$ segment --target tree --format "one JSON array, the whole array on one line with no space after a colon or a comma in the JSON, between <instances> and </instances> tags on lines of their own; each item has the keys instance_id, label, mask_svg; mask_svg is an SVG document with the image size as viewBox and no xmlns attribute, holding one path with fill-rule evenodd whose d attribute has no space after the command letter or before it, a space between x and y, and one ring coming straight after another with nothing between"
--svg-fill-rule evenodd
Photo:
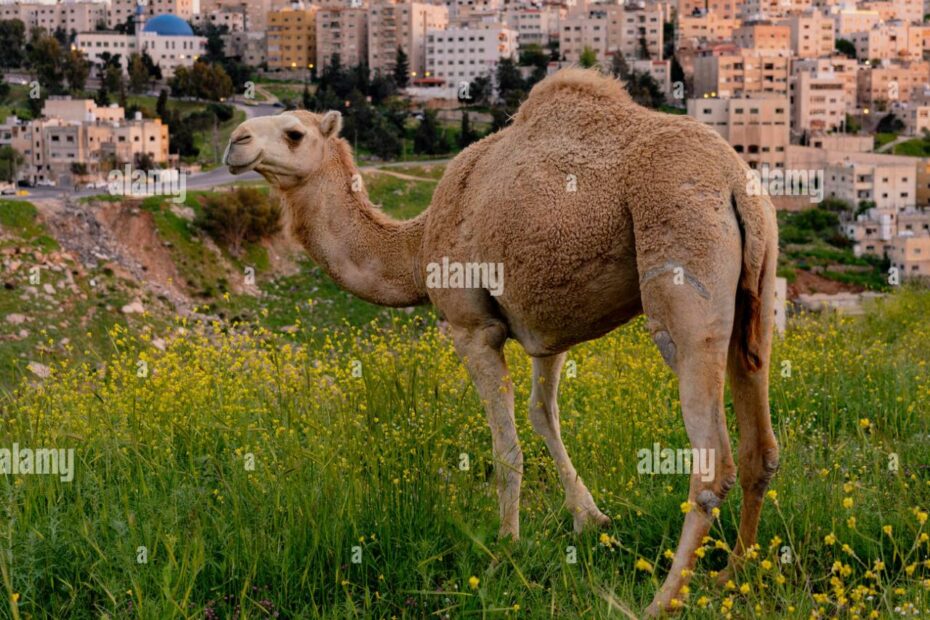
<instances>
[{"instance_id":1,"label":"tree","mask_svg":"<svg viewBox=\"0 0 930 620\"><path fill-rule=\"evenodd\" d=\"M616 78L623 80L627 80L630 74L630 70L625 58L621 52L618 51L613 54L611 64L611 74Z\"/></svg>"},{"instance_id":2,"label":"tree","mask_svg":"<svg viewBox=\"0 0 930 620\"><path fill-rule=\"evenodd\" d=\"M137 53L133 53L129 58L128 68L129 86L130 91L137 94L145 92L148 88L150 76L148 68L146 67L141 55Z\"/></svg>"},{"instance_id":3,"label":"tree","mask_svg":"<svg viewBox=\"0 0 930 620\"><path fill-rule=\"evenodd\" d=\"M168 116L167 112L168 112L167 104L168 102L168 91L165 89L161 89L156 104L156 115L161 119L165 120Z\"/></svg>"},{"instance_id":4,"label":"tree","mask_svg":"<svg viewBox=\"0 0 930 620\"><path fill-rule=\"evenodd\" d=\"M592 68L597 66L597 56L595 51L591 48L586 46L583 50L579 58L579 63L582 68Z\"/></svg>"},{"instance_id":5,"label":"tree","mask_svg":"<svg viewBox=\"0 0 930 620\"><path fill-rule=\"evenodd\" d=\"M382 114L378 114L376 124L369 133L366 141L366 145L373 154L383 160L393 159L400 155L402 148L402 142L398 130L395 125Z\"/></svg>"},{"instance_id":6,"label":"tree","mask_svg":"<svg viewBox=\"0 0 930 620\"><path fill-rule=\"evenodd\" d=\"M22 155L10 146L0 146L0 180L11 183L15 181L17 170L24 160Z\"/></svg>"},{"instance_id":7,"label":"tree","mask_svg":"<svg viewBox=\"0 0 930 620\"><path fill-rule=\"evenodd\" d=\"M835 42L835 49L840 53L852 59L856 59L857 57L855 45L849 40L841 38L837 38Z\"/></svg>"},{"instance_id":8,"label":"tree","mask_svg":"<svg viewBox=\"0 0 930 620\"><path fill-rule=\"evenodd\" d=\"M409 67L408 56L400 46L398 46L396 55L393 75L395 84L401 89L406 88L409 84Z\"/></svg>"},{"instance_id":9,"label":"tree","mask_svg":"<svg viewBox=\"0 0 930 620\"><path fill-rule=\"evenodd\" d=\"M876 127L876 132L881 133L898 133L905 128L905 124L893 113L889 113L881 118Z\"/></svg>"},{"instance_id":10,"label":"tree","mask_svg":"<svg viewBox=\"0 0 930 620\"><path fill-rule=\"evenodd\" d=\"M653 108L657 108L665 103L665 97L661 90L661 88L651 74L644 72L633 72L626 82L626 88L632 99L641 105Z\"/></svg>"},{"instance_id":11,"label":"tree","mask_svg":"<svg viewBox=\"0 0 930 620\"><path fill-rule=\"evenodd\" d=\"M511 58L502 58L497 65L496 78L499 97L504 100L511 99L515 95L521 99L525 96L525 84L517 66Z\"/></svg>"},{"instance_id":12,"label":"tree","mask_svg":"<svg viewBox=\"0 0 930 620\"><path fill-rule=\"evenodd\" d=\"M417 153L434 155L448 152L448 146L443 136L441 135L435 110L425 110L423 114L423 118L420 122L414 134L414 151Z\"/></svg>"},{"instance_id":13,"label":"tree","mask_svg":"<svg viewBox=\"0 0 930 620\"><path fill-rule=\"evenodd\" d=\"M479 138L478 133L472 129L468 112L463 112L458 140L458 144L460 148L464 149Z\"/></svg>"},{"instance_id":14,"label":"tree","mask_svg":"<svg viewBox=\"0 0 930 620\"><path fill-rule=\"evenodd\" d=\"M69 89L74 93L79 93L84 90L90 71L90 65L82 51L76 48L68 50L65 56L64 67L64 76L68 83Z\"/></svg>"},{"instance_id":15,"label":"tree","mask_svg":"<svg viewBox=\"0 0 930 620\"><path fill-rule=\"evenodd\" d=\"M37 28L33 30L33 37L28 48L29 61L38 81L42 87L52 94L61 94L64 90L63 84L64 74L62 46L56 38L45 33L43 29Z\"/></svg>"},{"instance_id":16,"label":"tree","mask_svg":"<svg viewBox=\"0 0 930 620\"><path fill-rule=\"evenodd\" d=\"M105 67L103 77L101 82L108 92L118 94L124 89L124 83L123 72L119 63L118 62L109 64Z\"/></svg>"},{"instance_id":17,"label":"tree","mask_svg":"<svg viewBox=\"0 0 930 620\"><path fill-rule=\"evenodd\" d=\"M0 56L0 67L5 68L17 68L22 66L26 58L24 52L26 45L26 32L24 23L18 19L12 19L10 20L0 20L0 48L3 52Z\"/></svg>"}]
</instances>

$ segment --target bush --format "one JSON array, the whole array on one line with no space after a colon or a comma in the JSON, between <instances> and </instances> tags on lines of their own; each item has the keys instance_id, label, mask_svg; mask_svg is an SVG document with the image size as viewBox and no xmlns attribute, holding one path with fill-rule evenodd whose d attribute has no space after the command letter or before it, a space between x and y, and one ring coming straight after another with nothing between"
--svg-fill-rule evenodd
<instances>
[{"instance_id":1,"label":"bush","mask_svg":"<svg viewBox=\"0 0 930 620\"><path fill-rule=\"evenodd\" d=\"M204 201L202 211L195 223L219 243L225 246L233 255L240 256L246 244L253 243L276 234L280 229L280 207L269 195L259 189L247 187L240 187L230 192L212 195Z\"/></svg>"}]
</instances>

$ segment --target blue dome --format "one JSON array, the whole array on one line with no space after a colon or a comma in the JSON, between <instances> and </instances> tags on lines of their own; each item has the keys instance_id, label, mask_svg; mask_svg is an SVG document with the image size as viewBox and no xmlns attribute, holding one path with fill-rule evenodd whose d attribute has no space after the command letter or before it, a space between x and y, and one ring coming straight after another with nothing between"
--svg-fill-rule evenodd
<instances>
[{"instance_id":1,"label":"blue dome","mask_svg":"<svg viewBox=\"0 0 930 620\"><path fill-rule=\"evenodd\" d=\"M193 32L189 24L178 16L171 14L163 14L146 21L142 32L148 32L164 36L193 36Z\"/></svg>"}]
</instances>

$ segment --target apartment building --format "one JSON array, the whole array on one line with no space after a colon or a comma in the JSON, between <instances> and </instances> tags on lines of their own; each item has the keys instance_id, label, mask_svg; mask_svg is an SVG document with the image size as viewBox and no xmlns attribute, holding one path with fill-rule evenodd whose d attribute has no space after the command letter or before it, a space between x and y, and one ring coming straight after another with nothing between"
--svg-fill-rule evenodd
<instances>
[{"instance_id":1,"label":"apartment building","mask_svg":"<svg viewBox=\"0 0 930 620\"><path fill-rule=\"evenodd\" d=\"M789 85L789 97L792 113L791 127L795 135L832 131L841 127L845 122L847 107L845 87L843 80L831 72L800 71L791 77Z\"/></svg>"},{"instance_id":2,"label":"apartment building","mask_svg":"<svg viewBox=\"0 0 930 620\"><path fill-rule=\"evenodd\" d=\"M215 27L225 27L229 33L244 32L247 26L247 15L244 7L230 9L218 9L207 12L195 13L190 22L197 26L205 26L209 24Z\"/></svg>"},{"instance_id":3,"label":"apartment building","mask_svg":"<svg viewBox=\"0 0 930 620\"><path fill-rule=\"evenodd\" d=\"M833 55L835 48L834 24L833 20L819 12L808 12L808 13L792 15L778 23L790 29L790 48L795 58L816 58Z\"/></svg>"},{"instance_id":4,"label":"apartment building","mask_svg":"<svg viewBox=\"0 0 930 620\"><path fill-rule=\"evenodd\" d=\"M519 36L520 46L537 45L545 49L549 45L550 41L557 40L559 36L559 24L560 14L565 10L558 7L546 6L539 8L533 6L518 5L505 8L502 13L504 22L509 27L516 30Z\"/></svg>"},{"instance_id":5,"label":"apartment building","mask_svg":"<svg viewBox=\"0 0 930 620\"><path fill-rule=\"evenodd\" d=\"M98 23L107 23L107 3L100 1L74 1L76 2L49 4L34 2L20 2L0 5L0 19L5 20L17 19L23 22L27 33L34 28L43 28L50 32L61 29L69 33L94 30Z\"/></svg>"},{"instance_id":6,"label":"apartment building","mask_svg":"<svg viewBox=\"0 0 930 620\"><path fill-rule=\"evenodd\" d=\"M786 54L791 50L791 29L785 25L777 25L767 21L747 22L733 32L733 43L739 47L746 49L753 49L760 52L778 52Z\"/></svg>"},{"instance_id":7,"label":"apartment building","mask_svg":"<svg viewBox=\"0 0 930 620\"><path fill-rule=\"evenodd\" d=\"M518 32L501 23L484 23L475 28L463 27L453 27L443 30L430 30L427 34L426 57L426 67L430 75L443 81L447 85L457 85L470 82L475 78L481 76L492 77L501 58L516 58L518 47Z\"/></svg>"},{"instance_id":8,"label":"apartment building","mask_svg":"<svg viewBox=\"0 0 930 620\"><path fill-rule=\"evenodd\" d=\"M853 33L869 31L881 22L880 14L874 10L865 10L857 8L854 6L845 6L832 12L831 15L835 24L835 34L837 38L849 39Z\"/></svg>"},{"instance_id":9,"label":"apartment building","mask_svg":"<svg viewBox=\"0 0 930 620\"><path fill-rule=\"evenodd\" d=\"M678 5L678 12L679 16L693 16L709 14L713 14L723 19L731 20L739 18L744 0L679 0Z\"/></svg>"},{"instance_id":10,"label":"apartment building","mask_svg":"<svg viewBox=\"0 0 930 620\"><path fill-rule=\"evenodd\" d=\"M398 48L402 49L407 56L409 69L414 76L424 76L426 69L426 37L428 31L445 29L449 22L447 7L418 2L404 2L397 0L375 0L371 5L368 12L368 65L372 72L390 73L394 70Z\"/></svg>"},{"instance_id":11,"label":"apartment building","mask_svg":"<svg viewBox=\"0 0 930 620\"><path fill-rule=\"evenodd\" d=\"M267 26L265 39L266 45L266 61L269 69L275 70L288 69L313 69L317 62L317 15L319 7L312 5L295 4L291 6L269 12L266 19Z\"/></svg>"},{"instance_id":12,"label":"apartment building","mask_svg":"<svg viewBox=\"0 0 930 620\"><path fill-rule=\"evenodd\" d=\"M897 21L880 23L865 31L851 33L848 38L855 45L857 58L861 60L921 60L924 47L924 28L920 26L913 26L903 22Z\"/></svg>"},{"instance_id":13,"label":"apartment building","mask_svg":"<svg viewBox=\"0 0 930 620\"><path fill-rule=\"evenodd\" d=\"M661 59L664 42L662 5L656 4L644 4L640 6L628 6L600 4L579 4L567 14L561 23L559 31L560 50L563 60L569 63L577 63L585 49L593 50L599 63L609 63L613 54L619 52L629 59Z\"/></svg>"},{"instance_id":14,"label":"apartment building","mask_svg":"<svg viewBox=\"0 0 930 620\"><path fill-rule=\"evenodd\" d=\"M717 43L732 40L733 33L740 25L740 20L736 18L728 18L722 17L716 13L712 12L704 14L694 15L678 14L676 26L676 49L688 44L700 44Z\"/></svg>"},{"instance_id":15,"label":"apartment building","mask_svg":"<svg viewBox=\"0 0 930 620\"><path fill-rule=\"evenodd\" d=\"M742 14L745 18L760 19L773 19L786 17L793 14L805 12L811 10L814 4L812 0L746 0L742 7Z\"/></svg>"},{"instance_id":16,"label":"apartment building","mask_svg":"<svg viewBox=\"0 0 930 620\"><path fill-rule=\"evenodd\" d=\"M663 6L658 3L642 3L638 5L619 6L619 10L609 10L608 15L608 53L620 52L627 59L662 59L664 43L664 19Z\"/></svg>"},{"instance_id":17,"label":"apartment building","mask_svg":"<svg viewBox=\"0 0 930 620\"><path fill-rule=\"evenodd\" d=\"M321 7L316 16L316 36L317 46L316 57L321 67L327 65L334 55L338 54L342 66L355 66L367 62L368 58L367 6L349 7L342 5Z\"/></svg>"},{"instance_id":18,"label":"apartment building","mask_svg":"<svg viewBox=\"0 0 930 620\"><path fill-rule=\"evenodd\" d=\"M264 32L243 31L229 33L222 36L227 56L240 58L246 64L255 67L259 66L266 61L266 53L267 49L266 36Z\"/></svg>"},{"instance_id":19,"label":"apartment building","mask_svg":"<svg viewBox=\"0 0 930 620\"><path fill-rule=\"evenodd\" d=\"M857 85L858 65L857 61L842 55L836 55L819 58L792 59L792 76L794 77L804 72L820 75L829 74L840 80L843 84L843 99L846 105L846 112L853 113L857 108Z\"/></svg>"},{"instance_id":20,"label":"apartment building","mask_svg":"<svg viewBox=\"0 0 930 620\"><path fill-rule=\"evenodd\" d=\"M162 15L174 15L186 21L190 20L194 14L193 7L193 0L149 0L142 4L144 16L150 18ZM140 6L137 0L110 0L107 21L110 28L126 23L136 12L137 6Z\"/></svg>"},{"instance_id":21,"label":"apartment building","mask_svg":"<svg viewBox=\"0 0 930 620\"><path fill-rule=\"evenodd\" d=\"M916 205L916 166L914 161L902 161L891 156L883 158L879 155L866 153L840 154L840 158L829 156L825 168L825 196L841 199L852 205L858 205L862 202L873 202L877 208L897 211Z\"/></svg>"},{"instance_id":22,"label":"apartment building","mask_svg":"<svg viewBox=\"0 0 930 620\"><path fill-rule=\"evenodd\" d=\"M924 0L866 0L860 3L860 7L864 10L874 11L878 13L882 21L892 21L899 20L908 23L919 23L923 21L923 16L927 11L925 5Z\"/></svg>"},{"instance_id":23,"label":"apartment building","mask_svg":"<svg viewBox=\"0 0 930 620\"><path fill-rule=\"evenodd\" d=\"M891 251L888 257L893 265L897 267L903 279L930 278L930 234L925 233L918 235L905 233L901 233L892 239Z\"/></svg>"},{"instance_id":24,"label":"apartment building","mask_svg":"<svg viewBox=\"0 0 930 620\"><path fill-rule=\"evenodd\" d=\"M271 12L290 5L293 0L200 0L200 14L207 14L217 11L245 12L245 30L249 32L262 33L267 29L267 15Z\"/></svg>"},{"instance_id":25,"label":"apartment building","mask_svg":"<svg viewBox=\"0 0 930 620\"><path fill-rule=\"evenodd\" d=\"M771 169L785 168L786 148L789 143L790 108L786 96L759 95L733 98L700 98L687 100L687 114L716 130L752 168L759 169L765 166Z\"/></svg>"},{"instance_id":26,"label":"apartment building","mask_svg":"<svg viewBox=\"0 0 930 620\"><path fill-rule=\"evenodd\" d=\"M71 178L73 165L82 164L91 175L96 175L112 164L132 163L145 154L158 164L167 164L169 160L169 146L168 127L158 119L143 119L139 113L133 120L124 120L125 112L120 106L99 107L91 100L72 100L52 97L47 100L40 120L20 121L11 115L0 128L0 133L10 136L10 145L22 155L24 160L20 173L22 178L32 183L39 181L50 181L65 183Z\"/></svg>"},{"instance_id":27,"label":"apartment building","mask_svg":"<svg viewBox=\"0 0 930 620\"><path fill-rule=\"evenodd\" d=\"M857 79L857 100L859 106L870 111L886 109L890 103L895 101L906 102L910 101L912 93L920 92L927 83L930 72L930 63L924 61L916 62L892 63L886 62L879 66L867 66L859 69Z\"/></svg>"},{"instance_id":28,"label":"apartment building","mask_svg":"<svg viewBox=\"0 0 930 620\"><path fill-rule=\"evenodd\" d=\"M583 52L587 49L594 53L598 62L602 64L609 63L608 10L615 13L620 11L620 7L603 5L603 7L588 9L570 10L560 24L559 37L559 48L562 60L568 63L578 63Z\"/></svg>"},{"instance_id":29,"label":"apartment building","mask_svg":"<svg viewBox=\"0 0 930 620\"><path fill-rule=\"evenodd\" d=\"M693 61L694 68L693 89L695 96L730 97L739 94L773 93L787 95L788 89L788 70L790 58L787 53L780 53L741 48L730 44L721 44L699 50Z\"/></svg>"}]
</instances>

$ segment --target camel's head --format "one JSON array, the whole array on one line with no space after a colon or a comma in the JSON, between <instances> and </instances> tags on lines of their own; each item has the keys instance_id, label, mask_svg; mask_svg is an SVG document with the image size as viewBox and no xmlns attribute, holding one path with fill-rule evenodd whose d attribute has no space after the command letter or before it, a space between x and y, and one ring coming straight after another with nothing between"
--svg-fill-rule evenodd
<instances>
[{"instance_id":1,"label":"camel's head","mask_svg":"<svg viewBox=\"0 0 930 620\"><path fill-rule=\"evenodd\" d=\"M341 113L333 110L322 115L300 110L295 110L272 116L252 118L239 125L232 133L223 158L231 173L238 174L254 169L276 188L285 190L299 185L322 168L328 140L337 138L342 125Z\"/></svg>"}]
</instances>

